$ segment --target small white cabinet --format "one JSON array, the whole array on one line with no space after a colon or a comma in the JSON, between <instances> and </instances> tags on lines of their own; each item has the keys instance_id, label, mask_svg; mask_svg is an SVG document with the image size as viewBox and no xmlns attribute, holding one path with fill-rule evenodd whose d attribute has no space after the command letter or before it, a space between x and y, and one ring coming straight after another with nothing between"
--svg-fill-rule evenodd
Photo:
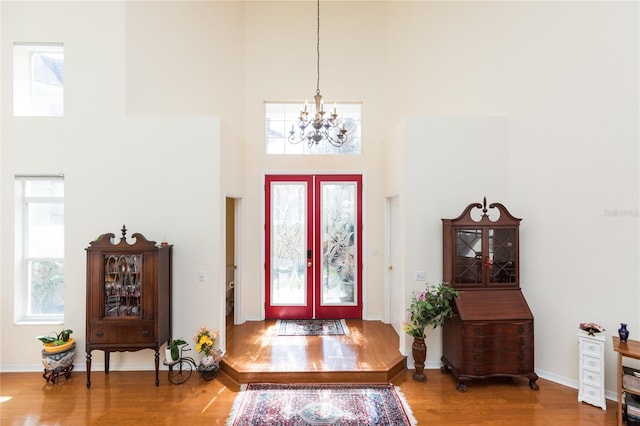
<instances>
[{"instance_id":1,"label":"small white cabinet","mask_svg":"<svg viewBox=\"0 0 640 426\"><path fill-rule=\"evenodd\" d=\"M588 403L606 410L604 379L604 352L605 336L601 334L591 335L580 329L578 334L579 348L579 386L578 401Z\"/></svg>"}]
</instances>

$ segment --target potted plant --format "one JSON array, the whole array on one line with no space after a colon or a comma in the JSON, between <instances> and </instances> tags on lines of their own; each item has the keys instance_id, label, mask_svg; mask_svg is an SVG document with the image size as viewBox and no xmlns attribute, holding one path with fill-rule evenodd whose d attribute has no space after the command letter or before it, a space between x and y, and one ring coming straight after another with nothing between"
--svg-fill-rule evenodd
<instances>
[{"instance_id":1,"label":"potted plant","mask_svg":"<svg viewBox=\"0 0 640 426\"><path fill-rule=\"evenodd\" d=\"M187 344L186 340L180 339L172 339L167 346L165 354L166 360L168 362L177 361L180 357L180 346Z\"/></svg>"},{"instance_id":2,"label":"potted plant","mask_svg":"<svg viewBox=\"0 0 640 426\"><path fill-rule=\"evenodd\" d=\"M212 380L216 376L219 369L219 363L223 356L222 352L218 349L214 349L213 347L219 334L218 331L214 331L210 330L202 326L194 336L194 340L196 343L196 351L203 354L203 358L199 361L198 370L205 380Z\"/></svg>"},{"instance_id":3,"label":"potted plant","mask_svg":"<svg viewBox=\"0 0 640 426\"><path fill-rule=\"evenodd\" d=\"M48 382L55 383L60 374L63 374L66 379L70 377L73 366L73 360L75 353L76 347L74 339L69 336L74 332L70 329L64 329L57 333L54 332L47 336L37 336L35 337L43 343L42 354L42 361L44 368L44 372L43 376Z\"/></svg>"},{"instance_id":4,"label":"potted plant","mask_svg":"<svg viewBox=\"0 0 640 426\"><path fill-rule=\"evenodd\" d=\"M63 351L71 347L74 343L74 339L69 336L74 332L70 329L64 329L58 333L52 333L46 336L37 336L36 338L43 343L43 350L54 353Z\"/></svg>"},{"instance_id":5,"label":"potted plant","mask_svg":"<svg viewBox=\"0 0 640 426\"><path fill-rule=\"evenodd\" d=\"M426 358L427 348L424 340L426 336L426 328L431 325L434 329L443 325L446 319L454 316L454 306L453 299L459 297L459 292L445 283L441 283L436 286L430 286L426 283L426 290L419 292L414 292L409 309L407 311L407 321L404 322L402 327L405 332L414 338L412 349L412 353L416 370L413 376L414 380L423 382L427 380L424 372L424 363Z\"/></svg>"}]
</instances>

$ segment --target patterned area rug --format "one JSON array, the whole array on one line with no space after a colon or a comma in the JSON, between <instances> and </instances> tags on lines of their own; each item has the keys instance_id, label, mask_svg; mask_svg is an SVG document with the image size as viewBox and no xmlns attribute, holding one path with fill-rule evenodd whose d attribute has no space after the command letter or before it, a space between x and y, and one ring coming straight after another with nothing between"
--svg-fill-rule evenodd
<instances>
[{"instance_id":1,"label":"patterned area rug","mask_svg":"<svg viewBox=\"0 0 640 426\"><path fill-rule=\"evenodd\" d=\"M417 424L402 394L391 384L296 384L249 384L244 386L234 403L234 408L227 422L227 426L282 425L292 426L305 425L382 425L407 426Z\"/></svg>"},{"instance_id":2,"label":"patterned area rug","mask_svg":"<svg viewBox=\"0 0 640 426\"><path fill-rule=\"evenodd\" d=\"M276 325L277 335L282 336L307 336L330 335L344 335L348 334L348 330L345 319L339 320L277 320Z\"/></svg>"}]
</instances>

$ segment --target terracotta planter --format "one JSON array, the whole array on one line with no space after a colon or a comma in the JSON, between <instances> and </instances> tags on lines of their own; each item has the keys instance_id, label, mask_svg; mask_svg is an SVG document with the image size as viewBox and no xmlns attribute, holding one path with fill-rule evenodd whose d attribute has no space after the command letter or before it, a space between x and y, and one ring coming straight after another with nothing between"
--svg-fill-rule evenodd
<instances>
[{"instance_id":1,"label":"terracotta planter","mask_svg":"<svg viewBox=\"0 0 640 426\"><path fill-rule=\"evenodd\" d=\"M416 370L413 374L413 379L420 382L426 382L427 379L424 373L424 369L427 351L427 347L423 338L415 337L412 346L412 353L414 361L415 369Z\"/></svg>"}]
</instances>

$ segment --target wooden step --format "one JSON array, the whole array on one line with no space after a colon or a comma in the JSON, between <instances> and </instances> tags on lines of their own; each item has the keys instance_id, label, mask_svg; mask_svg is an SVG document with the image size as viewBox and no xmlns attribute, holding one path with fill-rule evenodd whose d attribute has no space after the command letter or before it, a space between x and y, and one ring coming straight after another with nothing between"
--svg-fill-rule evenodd
<instances>
[{"instance_id":1,"label":"wooden step","mask_svg":"<svg viewBox=\"0 0 640 426\"><path fill-rule=\"evenodd\" d=\"M257 322L249 322L227 328L227 352L221 364L221 373L233 382L239 384L253 382L292 383L387 383L407 369L405 356L400 353L398 335L392 327L379 321L347 320L348 335L338 336L277 336L274 319Z\"/></svg>"}]
</instances>

